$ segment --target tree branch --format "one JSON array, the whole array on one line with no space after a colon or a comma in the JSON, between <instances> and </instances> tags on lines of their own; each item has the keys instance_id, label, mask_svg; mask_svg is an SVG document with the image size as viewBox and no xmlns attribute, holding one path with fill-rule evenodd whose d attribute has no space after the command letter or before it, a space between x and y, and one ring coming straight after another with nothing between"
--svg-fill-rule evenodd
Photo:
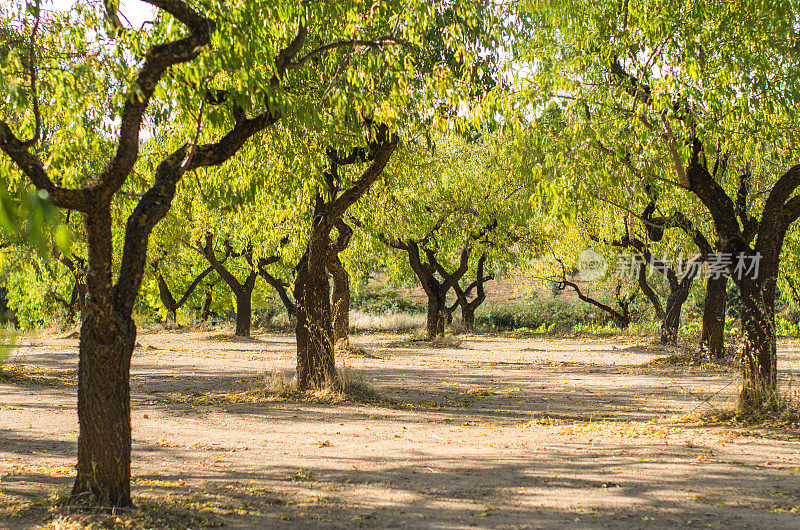
<instances>
[{"instance_id":1,"label":"tree branch","mask_svg":"<svg viewBox=\"0 0 800 530\"><path fill-rule=\"evenodd\" d=\"M308 53L295 62L291 62L286 65L286 69L290 70L298 68L302 66L312 58L331 50L346 47L364 46L377 49L381 49L386 44L400 44L409 47L413 47L412 44L404 39L392 36L384 36L369 40L364 40L354 39L329 43L318 47Z\"/></svg>"}]
</instances>

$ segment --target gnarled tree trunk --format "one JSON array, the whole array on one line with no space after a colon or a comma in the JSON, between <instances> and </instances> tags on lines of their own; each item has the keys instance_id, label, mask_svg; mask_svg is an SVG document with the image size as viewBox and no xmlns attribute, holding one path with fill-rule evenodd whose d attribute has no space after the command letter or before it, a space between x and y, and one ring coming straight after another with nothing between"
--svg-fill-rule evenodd
<instances>
[{"instance_id":1,"label":"gnarled tree trunk","mask_svg":"<svg viewBox=\"0 0 800 530\"><path fill-rule=\"evenodd\" d=\"M427 338L431 340L444 335L445 325L446 327L447 314L445 301L440 289L432 290L433 294L428 294L427 310L426 317L426 324Z\"/></svg>"},{"instance_id":2,"label":"gnarled tree trunk","mask_svg":"<svg viewBox=\"0 0 800 530\"><path fill-rule=\"evenodd\" d=\"M240 254L234 252L226 241L226 259L230 256L244 256L251 268L244 282L240 282L216 256L213 241L213 237L210 233L206 235L204 245L197 244L196 250L207 259L211 266L230 288L236 299L236 323L235 336L242 337L250 337L252 317L252 309L251 304L252 294L258 274L253 267L252 248L248 247Z\"/></svg>"},{"instance_id":3,"label":"gnarled tree trunk","mask_svg":"<svg viewBox=\"0 0 800 530\"><path fill-rule=\"evenodd\" d=\"M279 261L277 255L270 258L261 258L258 262L258 272L277 293L286 310L290 321L294 319L296 314L296 305L289 294L289 285L283 281L269 273L268 266Z\"/></svg>"},{"instance_id":4,"label":"gnarled tree trunk","mask_svg":"<svg viewBox=\"0 0 800 530\"><path fill-rule=\"evenodd\" d=\"M765 278L760 280L740 282L742 304L743 352L742 365L743 385L740 395L740 406L746 410L756 410L765 405L774 405L777 388L777 353L774 302L775 286L773 278Z\"/></svg>"},{"instance_id":5,"label":"gnarled tree trunk","mask_svg":"<svg viewBox=\"0 0 800 530\"><path fill-rule=\"evenodd\" d=\"M165 322L170 325L177 325L177 312L188 300L191 295L197 287L208 274L214 270L212 266L207 268L197 276L187 288L180 300L176 300L172 292L169 288L163 276L159 271L159 262L157 261L153 267L155 271L160 298L167 311Z\"/></svg>"},{"instance_id":6,"label":"gnarled tree trunk","mask_svg":"<svg viewBox=\"0 0 800 530\"><path fill-rule=\"evenodd\" d=\"M674 288L671 286L667 299L665 314L662 324L660 340L661 344L670 345L676 345L679 327L680 327L682 307L688 296L691 285L691 280L678 282Z\"/></svg>"},{"instance_id":7,"label":"gnarled tree trunk","mask_svg":"<svg viewBox=\"0 0 800 530\"><path fill-rule=\"evenodd\" d=\"M742 329L743 333L742 374L743 379L739 399L739 408L743 413L775 407L777 388L777 354L774 300L779 270L780 256L787 230L800 216L800 197L794 194L800 185L800 165L795 165L778 178L768 194L759 220L748 214L747 203L749 168L746 168L740 180L740 188L735 201L730 198L708 170L702 158L704 144L697 138L692 138L692 154L686 169L686 175L693 191L712 215L720 242L720 250L731 256L735 262L749 260L749 266L758 263L758 267L741 272L733 265L729 269L742 297ZM755 239L754 248L748 243Z\"/></svg>"},{"instance_id":8,"label":"gnarled tree trunk","mask_svg":"<svg viewBox=\"0 0 800 530\"><path fill-rule=\"evenodd\" d=\"M457 282L453 285L457 298L457 302L461 309L462 321L462 325L466 331L473 332L475 328L475 313L478 307L485 301L486 297L484 285L486 281L493 279L493 275L484 276L484 267L486 259L486 254L482 254L478 262L476 274L476 280L469 285L466 289L462 290ZM469 295L474 288L476 291L476 296L472 301L468 300Z\"/></svg>"},{"instance_id":9,"label":"gnarled tree trunk","mask_svg":"<svg viewBox=\"0 0 800 530\"><path fill-rule=\"evenodd\" d=\"M201 313L200 317L202 322L207 322L211 315L211 305L213 301L213 290L214 284L208 283L206 294L203 305L201 309Z\"/></svg>"},{"instance_id":10,"label":"gnarled tree trunk","mask_svg":"<svg viewBox=\"0 0 800 530\"><path fill-rule=\"evenodd\" d=\"M349 274L336 253L329 260L327 266L328 270L331 274L333 286L331 294L332 322L334 343L336 348L347 348L349 345L349 328L350 294Z\"/></svg>"},{"instance_id":11,"label":"gnarled tree trunk","mask_svg":"<svg viewBox=\"0 0 800 530\"><path fill-rule=\"evenodd\" d=\"M172 293L163 277L159 272L156 276L160 299L167 311L165 322L168 324L173 325L177 323L177 315L178 305Z\"/></svg>"},{"instance_id":12,"label":"gnarled tree trunk","mask_svg":"<svg viewBox=\"0 0 800 530\"><path fill-rule=\"evenodd\" d=\"M700 343L700 351L707 351L711 359L721 359L725 356L724 337L728 277L723 275L717 278L708 277L702 319L702 327Z\"/></svg>"},{"instance_id":13,"label":"gnarled tree trunk","mask_svg":"<svg viewBox=\"0 0 800 530\"><path fill-rule=\"evenodd\" d=\"M165 73L173 66L193 61L209 46L216 26L214 21L200 15L182 0L150 2L180 22L188 30L177 40L155 44L146 51L133 81L122 101L116 147L107 165L90 179L91 184L83 188L68 189L55 184L41 160L28 150L41 138L40 117L36 111L36 131L30 140L20 141L4 121L0 120L0 148L39 190L46 191L53 206L83 212L88 256L86 313L83 318L79 352L78 418L79 425L77 474L72 491L73 498L119 507L130 505L130 459L131 437L129 387L129 371L136 330L131 315L143 278L149 236L155 226L168 212L179 180L185 172L200 168L221 165L236 153L251 136L277 122L282 116L275 110L268 110L249 119L238 105L234 107L235 120L231 129L216 142L198 145L202 114L200 109L194 141L178 148L158 164L152 186L141 198L128 219L117 281L113 282L112 268L111 203L128 178L139 157L141 127L151 98ZM279 83L289 64L301 49L307 33L305 24L300 24L295 39L276 56L275 82ZM227 97L221 92L200 95L221 102ZM34 89L33 100L38 101Z\"/></svg>"},{"instance_id":14,"label":"gnarled tree trunk","mask_svg":"<svg viewBox=\"0 0 800 530\"><path fill-rule=\"evenodd\" d=\"M298 388L302 390L310 388L340 388L340 381L335 366L334 348L330 299L330 290L326 271L327 251L327 234L314 234L312 229L312 238L309 244L309 251L300 261L297 268L294 297L297 309L296 337L297 341L297 376Z\"/></svg>"},{"instance_id":15,"label":"gnarled tree trunk","mask_svg":"<svg viewBox=\"0 0 800 530\"><path fill-rule=\"evenodd\" d=\"M345 250L349 244L353 233L353 229L340 218L335 225L338 231L337 239L330 243L327 265L327 269L333 279L333 287L331 295L331 302L334 347L342 349L349 347L349 327L350 293L349 274L342 263L339 254Z\"/></svg>"},{"instance_id":16,"label":"gnarled tree trunk","mask_svg":"<svg viewBox=\"0 0 800 530\"><path fill-rule=\"evenodd\" d=\"M397 145L399 138L384 125L375 126L370 120L364 123L375 133L367 148L355 148L342 158L335 149L328 149L326 153L330 161L330 170L324 174L330 197L327 203L317 194L312 226L305 254L296 268L295 287L295 302L297 309L297 380L299 389L329 386L339 390L341 384L335 366L330 290L327 268L330 259L331 247L330 235L334 227L340 226L338 233L343 234L342 217L349 207L359 199L382 173ZM357 180L348 188L340 193L339 166L371 162Z\"/></svg>"}]
</instances>

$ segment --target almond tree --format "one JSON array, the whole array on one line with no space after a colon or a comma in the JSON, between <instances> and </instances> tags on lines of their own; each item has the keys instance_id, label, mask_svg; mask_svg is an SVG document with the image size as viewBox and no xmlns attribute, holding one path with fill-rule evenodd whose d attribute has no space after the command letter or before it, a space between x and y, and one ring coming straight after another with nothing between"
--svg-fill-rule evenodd
<instances>
[{"instance_id":1,"label":"almond tree","mask_svg":"<svg viewBox=\"0 0 800 530\"><path fill-rule=\"evenodd\" d=\"M337 39L327 22L355 8L348 2L321 5L308 2L293 7L252 1L237 7L209 1L206 15L182 0L147 0L158 12L148 30L124 27L112 1L103 8L80 4L71 15L44 17L37 4L27 11L18 6L3 12L4 24L23 27L28 46L0 66L15 89L11 106L4 106L0 127L0 139L4 168L24 174L54 206L81 213L84 221L88 255L86 281L88 295L81 328L78 403L79 425L77 475L72 492L73 497L115 506L130 506L130 465L131 443L129 369L136 333L131 313L142 281L150 232L168 212L180 179L188 173L224 164L253 136L281 121L286 115L303 116L303 111L290 104L297 99L285 89L287 79L306 71L312 59L334 49L356 45L352 33ZM127 220L117 275L113 263L112 216L116 198L126 184L147 182L147 178L130 178L135 167L150 178L146 192L138 191L136 206ZM142 159L142 129L146 124L160 130L158 137L169 138L170 151ZM78 174L69 156L111 150L106 164ZM61 54L40 54L36 45L41 34L56 40ZM107 87L124 86L120 94ZM81 77L80 91L72 79Z\"/></svg>"},{"instance_id":2,"label":"almond tree","mask_svg":"<svg viewBox=\"0 0 800 530\"><path fill-rule=\"evenodd\" d=\"M790 225L800 217L800 199L795 193L800 183L800 167L797 163L798 130L795 117L800 96L795 80L800 69L797 29L800 16L796 3L783 1L767 4L745 0L713 4L670 0L621 1L610 5L592 6L577 2L562 2L546 12L531 5L531 13L536 22L535 36L529 41L531 66L529 102L540 107L558 100L563 107L566 124L583 140L570 146L553 144L549 164L562 170L572 195L622 187L657 189L659 197L670 195L682 203L700 205L713 223L717 249L730 257L729 274L741 292L743 333L741 409L746 412L777 404L777 359L774 303L783 242ZM579 159L606 159L577 180L568 170ZM724 177L746 173L752 175L751 185L743 189L736 180ZM736 269L739 262L746 262L747 272Z\"/></svg>"},{"instance_id":3,"label":"almond tree","mask_svg":"<svg viewBox=\"0 0 800 530\"><path fill-rule=\"evenodd\" d=\"M369 232L389 246L405 254L405 260L390 263L394 277L402 281L413 278L420 283L428 298L427 333L430 340L442 334L452 311L460 305L465 324L469 329L476 307L486 298L480 294L470 303L467 297L472 288L483 290L483 283L487 281L486 270L498 269L514 256L509 251L520 235L533 228L528 226L530 203L512 176L493 170L491 162L492 147L489 140L482 138L467 139L451 134L435 136L435 147L429 148L418 143L405 146L400 157L391 169L394 176L393 184L379 186L358 214L359 223ZM457 285L455 306L447 306L448 294ZM477 278L473 286L460 284L465 278Z\"/></svg>"}]
</instances>

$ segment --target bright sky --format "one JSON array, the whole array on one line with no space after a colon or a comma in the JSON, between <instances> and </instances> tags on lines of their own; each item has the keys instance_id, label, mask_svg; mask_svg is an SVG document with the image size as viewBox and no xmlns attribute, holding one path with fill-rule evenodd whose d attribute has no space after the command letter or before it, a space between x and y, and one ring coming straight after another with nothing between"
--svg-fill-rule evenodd
<instances>
[{"instance_id":1,"label":"bright sky","mask_svg":"<svg viewBox=\"0 0 800 530\"><path fill-rule=\"evenodd\" d=\"M121 0L120 3L119 13L125 17L119 16L124 25L126 18L132 27L140 27L145 21L154 19L155 8L150 5L138 0ZM42 7L49 9L64 11L71 9L77 0L43 0Z\"/></svg>"}]
</instances>

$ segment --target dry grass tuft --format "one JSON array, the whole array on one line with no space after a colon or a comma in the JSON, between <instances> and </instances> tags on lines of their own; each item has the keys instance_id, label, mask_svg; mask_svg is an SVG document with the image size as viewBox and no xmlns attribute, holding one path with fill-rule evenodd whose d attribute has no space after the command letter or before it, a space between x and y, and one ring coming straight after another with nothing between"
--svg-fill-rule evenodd
<instances>
[{"instance_id":1,"label":"dry grass tuft","mask_svg":"<svg viewBox=\"0 0 800 530\"><path fill-rule=\"evenodd\" d=\"M698 352L690 350L685 350L668 356L655 359L645 364L647 365L666 366L679 367L677 366L694 367L709 371L730 371L736 367L734 359L730 357L718 360L716 359L710 359L706 356Z\"/></svg>"},{"instance_id":2,"label":"dry grass tuft","mask_svg":"<svg viewBox=\"0 0 800 530\"><path fill-rule=\"evenodd\" d=\"M337 349L336 353L342 358L346 359L352 357L358 357L372 359L382 359L382 357L373 354L369 352L364 348L355 344L351 343L348 346Z\"/></svg>"},{"instance_id":3,"label":"dry grass tuft","mask_svg":"<svg viewBox=\"0 0 800 530\"><path fill-rule=\"evenodd\" d=\"M419 328L425 326L426 318L424 314L404 313L383 313L377 314L358 311L351 311L350 316L350 325L351 329L362 331L397 332L411 331Z\"/></svg>"},{"instance_id":4,"label":"dry grass tuft","mask_svg":"<svg viewBox=\"0 0 800 530\"><path fill-rule=\"evenodd\" d=\"M723 432L728 435L740 437L755 437L794 441L800 441L800 401L796 395L777 394L776 398L771 402L771 406L756 411L742 412L734 403L726 407L711 406L703 410L688 414L680 418L681 421L699 426L716 426L728 428Z\"/></svg>"},{"instance_id":5,"label":"dry grass tuft","mask_svg":"<svg viewBox=\"0 0 800 530\"><path fill-rule=\"evenodd\" d=\"M156 398L151 402L165 404L185 404L193 406L205 406L292 401L300 401L320 403L334 403L347 402L391 405L393 400L382 395L359 374L344 366L339 372L339 388L330 387L302 391L298 390L294 373L277 371L266 373L262 379L236 382L238 387L228 391L200 392L196 390L173 392L162 398Z\"/></svg>"}]
</instances>

